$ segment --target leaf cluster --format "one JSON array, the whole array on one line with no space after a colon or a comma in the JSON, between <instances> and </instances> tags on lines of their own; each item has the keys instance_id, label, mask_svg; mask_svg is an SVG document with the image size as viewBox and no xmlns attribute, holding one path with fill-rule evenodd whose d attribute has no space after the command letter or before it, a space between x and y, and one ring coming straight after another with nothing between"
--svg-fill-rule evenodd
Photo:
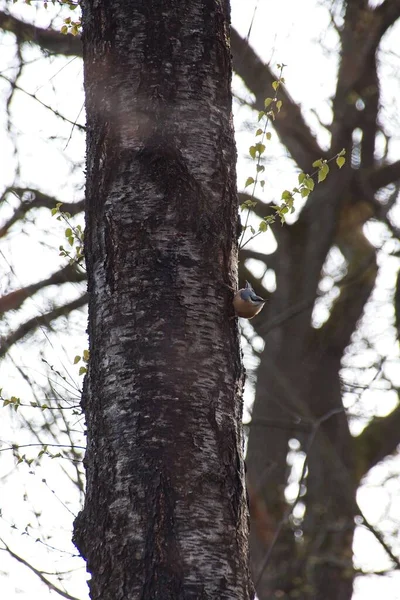
<instances>
[{"instance_id":1,"label":"leaf cluster","mask_svg":"<svg viewBox=\"0 0 400 600\"><path fill-rule=\"evenodd\" d=\"M307 198L314 189L315 185L315 177L318 183L324 182L330 171L329 163L335 159L337 167L341 169L345 163L345 149L343 149L331 159L319 159L313 162L312 166L316 169L311 175L301 172L298 176L298 185L291 190L284 190L281 195L280 202L273 207L275 214L266 215L261 221L257 232L248 222L250 211L258 204L254 198L257 185L264 189L265 181L261 176L265 171L265 166L260 163L266 150L265 142L271 140L271 132L267 131L268 124L275 120L282 107L282 101L278 99L278 90L285 82L282 73L285 65L277 65L280 70L279 78L272 83L272 87L275 93L273 97L267 97L264 102L264 109L258 113L258 123L264 122L263 127L258 126L254 136L261 136L261 140L249 147L249 154L252 160L256 162L254 176L250 176L246 179L245 187L252 186L251 197L241 204L241 210L248 210L245 224L242 228L242 234L239 245L239 250L261 233L265 232L279 217L282 225L286 222L286 216L295 210L294 203L295 195L299 193L302 198ZM248 228L252 236L243 244L244 235Z\"/></svg>"},{"instance_id":2,"label":"leaf cluster","mask_svg":"<svg viewBox=\"0 0 400 600\"><path fill-rule=\"evenodd\" d=\"M78 355L75 356L74 360L74 364L78 364L81 360L87 365L89 361L89 350L85 349L82 354L82 356ZM87 366L85 366L81 365L79 369L79 375L83 375L87 373Z\"/></svg>"},{"instance_id":3,"label":"leaf cluster","mask_svg":"<svg viewBox=\"0 0 400 600\"><path fill-rule=\"evenodd\" d=\"M74 248L74 253L67 249L62 245L59 246L59 255L69 259L69 264L75 264L83 268L84 268L84 233L80 224L73 226L70 221L72 217L69 212L60 210L62 203L59 202L51 211L52 216L58 215L57 220L64 220L68 227L66 228L64 233L69 245Z\"/></svg>"}]
</instances>

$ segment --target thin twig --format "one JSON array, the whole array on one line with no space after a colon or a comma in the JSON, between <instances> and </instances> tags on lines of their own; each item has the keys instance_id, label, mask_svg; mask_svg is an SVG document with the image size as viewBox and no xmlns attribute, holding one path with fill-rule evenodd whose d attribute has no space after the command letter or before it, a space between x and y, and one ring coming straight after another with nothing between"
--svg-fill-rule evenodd
<instances>
[{"instance_id":1,"label":"thin twig","mask_svg":"<svg viewBox=\"0 0 400 600\"><path fill-rule=\"evenodd\" d=\"M0 548L0 550L6 551L11 556L19 562L24 565L34 573L42 582L46 584L49 588L68 600L80 600L79 598L75 597L60 589L56 586L48 579L44 576L42 572L31 565L31 564L11 550L1 537L0 540L4 545L4 548Z\"/></svg>"}]
</instances>

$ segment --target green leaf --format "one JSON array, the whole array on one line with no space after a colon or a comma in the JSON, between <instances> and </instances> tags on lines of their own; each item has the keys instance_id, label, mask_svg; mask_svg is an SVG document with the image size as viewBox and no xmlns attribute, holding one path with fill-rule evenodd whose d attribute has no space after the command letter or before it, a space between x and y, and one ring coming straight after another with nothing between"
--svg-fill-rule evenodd
<instances>
[{"instance_id":1,"label":"green leaf","mask_svg":"<svg viewBox=\"0 0 400 600\"><path fill-rule=\"evenodd\" d=\"M317 160L312 163L312 166L316 168L316 167L321 168L323 164L322 158Z\"/></svg>"},{"instance_id":2,"label":"green leaf","mask_svg":"<svg viewBox=\"0 0 400 600\"><path fill-rule=\"evenodd\" d=\"M282 101L280 100L276 102L276 106L279 113L280 112L282 105Z\"/></svg>"},{"instance_id":3,"label":"green leaf","mask_svg":"<svg viewBox=\"0 0 400 600\"><path fill-rule=\"evenodd\" d=\"M346 159L342 156L338 156L336 159L336 163L340 170L342 168L345 163Z\"/></svg>"},{"instance_id":4,"label":"green leaf","mask_svg":"<svg viewBox=\"0 0 400 600\"><path fill-rule=\"evenodd\" d=\"M263 165L257 165L256 167L257 173L264 172L265 170L265 166Z\"/></svg>"},{"instance_id":5,"label":"green leaf","mask_svg":"<svg viewBox=\"0 0 400 600\"><path fill-rule=\"evenodd\" d=\"M329 172L329 167L325 162L319 170L318 175L318 182L321 182L325 180Z\"/></svg>"},{"instance_id":6,"label":"green leaf","mask_svg":"<svg viewBox=\"0 0 400 600\"><path fill-rule=\"evenodd\" d=\"M306 174L302 172L298 175L298 181L300 185L303 183L306 177Z\"/></svg>"},{"instance_id":7,"label":"green leaf","mask_svg":"<svg viewBox=\"0 0 400 600\"><path fill-rule=\"evenodd\" d=\"M311 190L305 187L303 187L300 191L302 197L304 198L308 197L311 191Z\"/></svg>"},{"instance_id":8,"label":"green leaf","mask_svg":"<svg viewBox=\"0 0 400 600\"><path fill-rule=\"evenodd\" d=\"M284 200L288 200L292 198L292 193L290 191L286 190L282 192L282 194L281 198Z\"/></svg>"},{"instance_id":9,"label":"green leaf","mask_svg":"<svg viewBox=\"0 0 400 600\"><path fill-rule=\"evenodd\" d=\"M262 189L264 188L265 184L265 180L260 180L260 182L259 182Z\"/></svg>"},{"instance_id":10,"label":"green leaf","mask_svg":"<svg viewBox=\"0 0 400 600\"><path fill-rule=\"evenodd\" d=\"M256 148L255 146L251 146L249 149L249 153L252 158L255 159L256 155Z\"/></svg>"},{"instance_id":11,"label":"green leaf","mask_svg":"<svg viewBox=\"0 0 400 600\"><path fill-rule=\"evenodd\" d=\"M264 100L264 105L266 109L273 101L273 99L269 97Z\"/></svg>"},{"instance_id":12,"label":"green leaf","mask_svg":"<svg viewBox=\"0 0 400 600\"><path fill-rule=\"evenodd\" d=\"M309 176L306 176L306 178L304 181L304 185L311 191L313 191L315 186L314 180Z\"/></svg>"},{"instance_id":13,"label":"green leaf","mask_svg":"<svg viewBox=\"0 0 400 600\"><path fill-rule=\"evenodd\" d=\"M72 230L71 228L67 228L65 231L65 237L68 238L72 236Z\"/></svg>"},{"instance_id":14,"label":"green leaf","mask_svg":"<svg viewBox=\"0 0 400 600\"><path fill-rule=\"evenodd\" d=\"M259 224L259 231L263 232L267 231L268 226L266 222L265 221L261 221Z\"/></svg>"},{"instance_id":15,"label":"green leaf","mask_svg":"<svg viewBox=\"0 0 400 600\"><path fill-rule=\"evenodd\" d=\"M254 183L254 178L252 177L248 177L245 184L245 187L247 187L252 184Z\"/></svg>"},{"instance_id":16,"label":"green leaf","mask_svg":"<svg viewBox=\"0 0 400 600\"><path fill-rule=\"evenodd\" d=\"M266 146L260 142L258 142L255 146L256 152L260 153L259 154L259 155L263 154L266 148Z\"/></svg>"},{"instance_id":17,"label":"green leaf","mask_svg":"<svg viewBox=\"0 0 400 600\"><path fill-rule=\"evenodd\" d=\"M272 84L273 89L274 89L276 92L279 86L279 81L273 81Z\"/></svg>"},{"instance_id":18,"label":"green leaf","mask_svg":"<svg viewBox=\"0 0 400 600\"><path fill-rule=\"evenodd\" d=\"M272 136L271 132L266 132L266 139L269 140L270 140Z\"/></svg>"},{"instance_id":19,"label":"green leaf","mask_svg":"<svg viewBox=\"0 0 400 600\"><path fill-rule=\"evenodd\" d=\"M265 116L265 112L263 111L259 111L258 116L258 121L259 121Z\"/></svg>"},{"instance_id":20,"label":"green leaf","mask_svg":"<svg viewBox=\"0 0 400 600\"><path fill-rule=\"evenodd\" d=\"M65 25L64 24L61 28L61 33L65 35L68 33L68 27Z\"/></svg>"},{"instance_id":21,"label":"green leaf","mask_svg":"<svg viewBox=\"0 0 400 600\"><path fill-rule=\"evenodd\" d=\"M81 359L81 356L77 355L76 355L74 359L73 364L77 364Z\"/></svg>"},{"instance_id":22,"label":"green leaf","mask_svg":"<svg viewBox=\"0 0 400 600\"><path fill-rule=\"evenodd\" d=\"M87 368L83 366L81 366L79 370L79 375L83 375L87 373Z\"/></svg>"},{"instance_id":23,"label":"green leaf","mask_svg":"<svg viewBox=\"0 0 400 600\"><path fill-rule=\"evenodd\" d=\"M85 363L86 361L86 364L89 360L90 353L88 349L85 349L83 352L83 359Z\"/></svg>"},{"instance_id":24,"label":"green leaf","mask_svg":"<svg viewBox=\"0 0 400 600\"><path fill-rule=\"evenodd\" d=\"M247 208L255 207L257 205L257 201L249 199L244 202L244 206Z\"/></svg>"}]
</instances>

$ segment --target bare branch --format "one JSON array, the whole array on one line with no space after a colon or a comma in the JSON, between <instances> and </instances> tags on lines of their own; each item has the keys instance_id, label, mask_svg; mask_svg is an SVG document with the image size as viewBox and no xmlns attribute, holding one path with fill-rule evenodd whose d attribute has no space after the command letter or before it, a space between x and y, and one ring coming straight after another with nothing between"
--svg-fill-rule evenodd
<instances>
[{"instance_id":1,"label":"bare branch","mask_svg":"<svg viewBox=\"0 0 400 600\"><path fill-rule=\"evenodd\" d=\"M376 8L374 12L380 17L381 21L381 37L389 27L393 25L396 20L400 17L400 0L385 0L381 5Z\"/></svg>"},{"instance_id":2,"label":"bare branch","mask_svg":"<svg viewBox=\"0 0 400 600\"><path fill-rule=\"evenodd\" d=\"M20 326L11 334L1 340L0 354L0 358L4 356L14 344L40 327L49 327L52 322L61 316L65 316L74 310L81 308L88 302L88 294L86 293L80 297L64 305L57 307L42 315L33 318L24 323Z\"/></svg>"},{"instance_id":3,"label":"bare branch","mask_svg":"<svg viewBox=\"0 0 400 600\"><path fill-rule=\"evenodd\" d=\"M74 265L69 264L53 274L48 278L9 293L0 298L0 315L11 310L17 310L23 303L26 299L32 296L38 291L48 286L61 284L69 282L73 283L85 281L87 277L85 273L81 271Z\"/></svg>"},{"instance_id":4,"label":"bare branch","mask_svg":"<svg viewBox=\"0 0 400 600\"><path fill-rule=\"evenodd\" d=\"M64 35L59 32L49 29L44 29L24 22L4 12L0 11L0 28L6 31L13 33L17 38L19 42L26 42L33 43L50 52L56 54L61 54L67 56L82 56L82 45L79 37L70 35Z\"/></svg>"},{"instance_id":5,"label":"bare branch","mask_svg":"<svg viewBox=\"0 0 400 600\"><path fill-rule=\"evenodd\" d=\"M395 555L390 547L386 542L382 533L376 529L373 525L371 525L364 515L360 508L358 508L359 515L362 519L365 526L374 536L384 549L398 569L400 568L400 562L399 558Z\"/></svg>"},{"instance_id":6,"label":"bare branch","mask_svg":"<svg viewBox=\"0 0 400 600\"><path fill-rule=\"evenodd\" d=\"M368 178L368 182L374 191L393 183L400 181L400 160L391 164L383 166L375 170L370 173Z\"/></svg>"},{"instance_id":7,"label":"bare branch","mask_svg":"<svg viewBox=\"0 0 400 600\"><path fill-rule=\"evenodd\" d=\"M354 444L356 449L358 477L361 479L370 469L396 451L397 447L400 443L400 404L387 416L382 418L375 417L362 434L354 439Z\"/></svg>"},{"instance_id":8,"label":"bare branch","mask_svg":"<svg viewBox=\"0 0 400 600\"><path fill-rule=\"evenodd\" d=\"M19 444L12 445L4 448L0 448L0 452L9 451L16 451L22 448L30 448L34 447L43 449L45 447L52 447L64 449L73 450L79 449L83 451L87 449L83 446L76 445L56 444L47 443L43 442L43 443Z\"/></svg>"},{"instance_id":9,"label":"bare branch","mask_svg":"<svg viewBox=\"0 0 400 600\"><path fill-rule=\"evenodd\" d=\"M86 131L86 127L73 121L64 116L55 109L50 106L42 101L34 94L28 92L19 86L12 80L7 77L3 74L0 73L0 77L6 81L11 85L13 89L23 93L40 104L42 106L48 110L50 110L54 115L77 128L82 131Z\"/></svg>"},{"instance_id":10,"label":"bare branch","mask_svg":"<svg viewBox=\"0 0 400 600\"><path fill-rule=\"evenodd\" d=\"M313 427L313 423L300 417L296 418L298 419L292 420L273 418L265 418L253 419L247 423L243 423L243 427L248 428L256 427L275 428L281 429L289 431L304 431L309 433Z\"/></svg>"},{"instance_id":11,"label":"bare branch","mask_svg":"<svg viewBox=\"0 0 400 600\"><path fill-rule=\"evenodd\" d=\"M0 541L4 544L4 548L1 548L2 550L7 552L9 555L32 571L42 582L46 584L49 588L68 600L80 600L80 599L67 593L56 586L48 579L43 575L43 572L35 568L35 567L20 556L11 550L9 546L1 539Z\"/></svg>"},{"instance_id":12,"label":"bare branch","mask_svg":"<svg viewBox=\"0 0 400 600\"><path fill-rule=\"evenodd\" d=\"M55 198L47 195L37 190L29 188L20 188L15 186L6 188L0 199L0 204L3 202L8 194L13 193L21 200L21 204L15 209L14 213L0 229L0 238L5 236L8 231L13 225L24 217L29 211L40 208L44 208L53 209L59 201ZM62 210L71 214L75 215L84 210L84 199L74 203L70 202L66 203L62 203ZM30 199L25 199L27 197Z\"/></svg>"}]
</instances>

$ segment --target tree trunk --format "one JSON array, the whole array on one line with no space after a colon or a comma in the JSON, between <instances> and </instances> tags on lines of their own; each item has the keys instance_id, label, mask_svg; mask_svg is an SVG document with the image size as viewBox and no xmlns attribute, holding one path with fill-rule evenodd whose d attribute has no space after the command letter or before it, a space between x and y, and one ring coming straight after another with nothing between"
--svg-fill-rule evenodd
<instances>
[{"instance_id":1,"label":"tree trunk","mask_svg":"<svg viewBox=\"0 0 400 600\"><path fill-rule=\"evenodd\" d=\"M351 218L348 232L341 227L343 214L360 206L352 201L356 178L347 164L346 171L331 173L328 182L314 191L312 211L304 210L298 221L281 235L276 264L277 288L266 308L266 323L275 322L282 313L298 305L300 310L264 336L266 345L259 368L247 461L252 520L251 556L259 600L268 600L273 597L290 598L297 594L306 600L351 600L353 587L352 546L355 525L357 477L353 460L353 443L342 403L340 377L341 359L374 284L377 271L375 250L365 237L362 228L364 215L358 225ZM341 294L332 309L328 321L318 330L311 325L313 304L327 251L335 243L348 260L347 274L341 281ZM298 438L307 457L307 473L302 501L305 506L305 517L299 522L287 518L288 507L284 494L288 481L287 456L290 438ZM263 323L256 324L256 331L263 336ZM275 542L273 535L284 524ZM283 425L279 428L273 427L277 420Z\"/></svg>"},{"instance_id":2,"label":"tree trunk","mask_svg":"<svg viewBox=\"0 0 400 600\"><path fill-rule=\"evenodd\" d=\"M231 115L231 63L229 43L229 3L212 0L113 2L85 0L83 7L83 35L87 124L86 257L88 273L90 362L84 388L83 404L87 423L87 492L85 505L75 524L75 539L92 576L90 586L92 599L247 599L253 597L248 565L248 521L242 457L242 374L238 330L233 316L231 289L237 279L237 204L235 162L236 158Z\"/></svg>"}]
</instances>

